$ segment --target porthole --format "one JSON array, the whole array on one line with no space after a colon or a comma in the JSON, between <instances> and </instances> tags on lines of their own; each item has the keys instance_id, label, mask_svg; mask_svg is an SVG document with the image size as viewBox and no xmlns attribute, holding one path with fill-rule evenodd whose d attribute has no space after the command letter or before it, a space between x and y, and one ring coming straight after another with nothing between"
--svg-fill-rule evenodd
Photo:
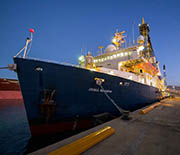
<instances>
[{"instance_id":1,"label":"porthole","mask_svg":"<svg viewBox=\"0 0 180 155\"><path fill-rule=\"evenodd\" d=\"M42 73L43 69L44 68L37 66L36 66L35 69L37 71L41 71Z\"/></svg>"}]
</instances>

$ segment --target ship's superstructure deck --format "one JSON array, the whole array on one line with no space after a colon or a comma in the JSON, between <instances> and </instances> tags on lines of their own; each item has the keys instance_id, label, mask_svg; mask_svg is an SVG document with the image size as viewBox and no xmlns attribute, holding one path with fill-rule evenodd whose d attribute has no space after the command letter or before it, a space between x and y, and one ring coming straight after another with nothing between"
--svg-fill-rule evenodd
<instances>
[{"instance_id":1,"label":"ship's superstructure deck","mask_svg":"<svg viewBox=\"0 0 180 155\"><path fill-rule=\"evenodd\" d=\"M152 86L158 88L162 93L166 89L165 82L166 84L166 80L161 77L161 73L159 67L159 62L156 60L150 39L149 32L149 26L146 22L145 24L143 18L142 24L139 24L139 36L137 39L137 44L133 43L135 44L128 46L125 45L126 40L124 35L125 31L119 32L117 31L114 35L113 39L112 40L112 44L110 44L106 47L104 51L102 50L103 46L99 46L100 52L99 50L98 55L93 57L90 52L85 56L83 56L79 57L79 63L82 68L86 68L92 70L94 70L118 76L127 79L145 84L145 85ZM129 77L126 74L130 73Z\"/></svg>"}]
</instances>

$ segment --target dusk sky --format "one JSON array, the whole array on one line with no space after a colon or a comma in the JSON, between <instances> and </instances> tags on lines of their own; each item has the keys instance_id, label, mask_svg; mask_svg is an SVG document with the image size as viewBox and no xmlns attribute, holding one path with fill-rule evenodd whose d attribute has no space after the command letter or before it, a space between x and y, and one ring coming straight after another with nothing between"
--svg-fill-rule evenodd
<instances>
[{"instance_id":1,"label":"dusk sky","mask_svg":"<svg viewBox=\"0 0 180 155\"><path fill-rule=\"evenodd\" d=\"M26 37L30 36L29 29L33 28L35 31L31 50L28 56L43 59L53 60L61 62L66 62L74 64L77 64L79 56L88 52L91 51L93 55L96 55L98 50L98 46L106 46L111 43L112 37L117 28L120 31L126 30L127 40L132 42L132 26L134 22L135 40L138 36L138 25L141 21L143 16L145 20L150 26L150 35L153 48L157 59L160 63L161 70L164 63L166 65L167 79L168 84L173 84L180 85L180 0L98 0L20 0L0 0L0 63L0 67L6 66L10 63L14 63L12 58L25 46ZM6 70L0 70L0 78L17 78L16 73Z\"/></svg>"}]
</instances>

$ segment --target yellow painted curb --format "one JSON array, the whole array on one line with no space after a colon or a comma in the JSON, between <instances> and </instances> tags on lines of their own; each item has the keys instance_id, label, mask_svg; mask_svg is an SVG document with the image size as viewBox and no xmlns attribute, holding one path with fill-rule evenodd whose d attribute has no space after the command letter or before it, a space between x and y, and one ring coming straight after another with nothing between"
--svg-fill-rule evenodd
<instances>
[{"instance_id":1,"label":"yellow painted curb","mask_svg":"<svg viewBox=\"0 0 180 155\"><path fill-rule=\"evenodd\" d=\"M108 137L114 133L115 133L115 130L109 126L106 127L95 132L90 134L89 135L82 138L70 144L64 146L48 154L51 155L78 155L85 151L94 145Z\"/></svg>"},{"instance_id":2,"label":"yellow painted curb","mask_svg":"<svg viewBox=\"0 0 180 155\"><path fill-rule=\"evenodd\" d=\"M149 112L161 104L159 101L158 103L156 103L144 109L139 112L141 114L145 114Z\"/></svg>"}]
</instances>

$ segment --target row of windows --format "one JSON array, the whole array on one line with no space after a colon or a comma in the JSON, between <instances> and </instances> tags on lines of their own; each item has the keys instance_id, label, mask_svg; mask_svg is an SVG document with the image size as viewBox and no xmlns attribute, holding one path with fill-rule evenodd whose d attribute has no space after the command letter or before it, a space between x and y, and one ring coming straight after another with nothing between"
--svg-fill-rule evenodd
<instances>
[{"instance_id":1,"label":"row of windows","mask_svg":"<svg viewBox=\"0 0 180 155\"><path fill-rule=\"evenodd\" d=\"M120 53L112 55L113 56L108 56L104 58L96 59L94 59L94 63L103 62L107 60L110 60L120 57L128 56L129 54L129 56L132 55L132 52L123 52L125 53Z\"/></svg>"}]
</instances>

